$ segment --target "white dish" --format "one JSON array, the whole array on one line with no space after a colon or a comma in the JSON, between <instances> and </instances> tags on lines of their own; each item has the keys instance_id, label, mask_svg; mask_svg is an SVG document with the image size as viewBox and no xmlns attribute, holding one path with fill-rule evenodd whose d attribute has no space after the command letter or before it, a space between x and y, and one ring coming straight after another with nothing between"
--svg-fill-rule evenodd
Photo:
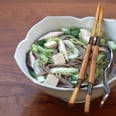
<instances>
[{"instance_id":1,"label":"white dish","mask_svg":"<svg viewBox=\"0 0 116 116\"><path fill-rule=\"evenodd\" d=\"M34 83L38 85L41 90L47 94L55 97L67 102L72 94L73 88L62 88L54 87L40 83L38 81L31 77L26 66L25 57L26 59L26 53L29 49L32 43L39 37L47 32L54 30L60 29L62 27L70 27L74 26L91 29L93 20L93 17L78 18L70 16L49 16L40 21L31 28L28 32L24 40L21 41L18 45L15 52L14 57L16 61L16 62L21 70L26 76L27 77ZM116 31L115 33L116 27L116 20L112 19L104 19L103 24L103 30L107 35L110 39L116 40ZM98 84L100 85L94 86L92 95L92 99L96 98L104 94L104 89L103 84ZM84 102L86 93L86 88L82 88L76 100L76 103ZM110 88L113 87L116 82L116 75L114 74L113 76L108 82L110 86Z\"/></svg>"}]
</instances>

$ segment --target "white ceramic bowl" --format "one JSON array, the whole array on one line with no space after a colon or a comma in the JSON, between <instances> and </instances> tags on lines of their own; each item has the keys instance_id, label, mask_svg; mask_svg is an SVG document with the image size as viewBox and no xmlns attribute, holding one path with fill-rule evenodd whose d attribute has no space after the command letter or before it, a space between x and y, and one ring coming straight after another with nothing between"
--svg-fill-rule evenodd
<instances>
[{"instance_id":1,"label":"white ceramic bowl","mask_svg":"<svg viewBox=\"0 0 116 116\"><path fill-rule=\"evenodd\" d=\"M74 88L62 88L54 87L46 85L43 84L38 82L33 78L32 78L28 72L26 65L25 59L26 57L26 53L29 49L32 43L39 37L47 32L54 30L60 29L62 27L70 27L74 26L91 29L93 20L93 17L78 18L70 16L47 16L49 17L45 17L44 19L40 21L31 28L28 32L24 40L21 41L18 45L15 52L14 57L19 67L26 76L27 77L34 83L38 85L41 90L47 94L55 97L60 99L64 101L68 101L72 93L73 89ZM108 34L106 35L111 39L116 40L116 31L115 33L116 27L116 20L112 19L104 19L103 24L103 31ZM96 98L104 94L104 89L103 84L98 84L100 85L94 86L92 95L92 99ZM86 88L82 88L76 100L76 103L84 102L85 98ZM113 76L108 82L110 86L110 89L116 82L116 75Z\"/></svg>"}]
</instances>

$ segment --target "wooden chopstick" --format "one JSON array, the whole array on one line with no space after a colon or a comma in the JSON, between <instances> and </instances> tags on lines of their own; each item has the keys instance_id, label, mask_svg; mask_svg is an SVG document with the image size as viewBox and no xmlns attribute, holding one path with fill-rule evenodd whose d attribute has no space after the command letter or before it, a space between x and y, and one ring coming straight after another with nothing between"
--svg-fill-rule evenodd
<instances>
[{"instance_id":1,"label":"wooden chopstick","mask_svg":"<svg viewBox=\"0 0 116 116\"><path fill-rule=\"evenodd\" d=\"M90 105L92 90L95 78L94 80L94 76L95 77L96 63L97 58L99 49L99 45L101 32L102 23L103 15L103 7L101 7L99 19L98 24L98 29L95 45L93 51L91 63L90 68L89 76L88 81L88 85L87 94L85 100L85 106L84 110L86 113L90 111Z\"/></svg>"},{"instance_id":2,"label":"wooden chopstick","mask_svg":"<svg viewBox=\"0 0 116 116\"><path fill-rule=\"evenodd\" d=\"M96 13L93 24L92 29L90 40L89 39L88 45L86 49L86 50L82 64L79 74L79 76L77 82L77 83L72 94L68 103L71 105L73 105L75 101L76 97L78 94L82 83L84 79L85 74L87 67L90 55L91 52L94 39L94 37L95 33L98 20L99 16L100 8L100 4L97 5Z\"/></svg>"},{"instance_id":3,"label":"wooden chopstick","mask_svg":"<svg viewBox=\"0 0 116 116\"><path fill-rule=\"evenodd\" d=\"M95 35L97 25L99 17L100 10L101 6L99 3L97 6L96 13L93 24L91 35L91 37L94 37Z\"/></svg>"}]
</instances>

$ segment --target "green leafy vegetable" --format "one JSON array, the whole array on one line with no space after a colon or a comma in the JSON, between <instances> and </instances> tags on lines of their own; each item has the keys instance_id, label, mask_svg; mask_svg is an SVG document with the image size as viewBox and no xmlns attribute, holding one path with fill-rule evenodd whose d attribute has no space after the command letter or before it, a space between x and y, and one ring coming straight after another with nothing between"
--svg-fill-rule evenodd
<instances>
[{"instance_id":1,"label":"green leafy vegetable","mask_svg":"<svg viewBox=\"0 0 116 116\"><path fill-rule=\"evenodd\" d=\"M48 57L43 54L40 54L40 57L42 61L41 63L44 64L48 63L49 59Z\"/></svg>"},{"instance_id":2,"label":"green leafy vegetable","mask_svg":"<svg viewBox=\"0 0 116 116\"><path fill-rule=\"evenodd\" d=\"M82 39L80 40L75 38L71 38L70 41L74 44L78 45L78 44L83 46L87 46L87 42L86 44Z\"/></svg>"},{"instance_id":3,"label":"green leafy vegetable","mask_svg":"<svg viewBox=\"0 0 116 116\"><path fill-rule=\"evenodd\" d=\"M47 40L45 39L44 39L37 41L37 43L38 45L43 47Z\"/></svg>"},{"instance_id":4,"label":"green leafy vegetable","mask_svg":"<svg viewBox=\"0 0 116 116\"><path fill-rule=\"evenodd\" d=\"M101 38L100 41L100 45L106 45L107 44L107 40L103 38Z\"/></svg>"},{"instance_id":5,"label":"green leafy vegetable","mask_svg":"<svg viewBox=\"0 0 116 116\"><path fill-rule=\"evenodd\" d=\"M80 30L81 29L76 27L74 28L70 28L70 32L72 36L73 34L73 36L78 38L79 36Z\"/></svg>"},{"instance_id":6,"label":"green leafy vegetable","mask_svg":"<svg viewBox=\"0 0 116 116\"><path fill-rule=\"evenodd\" d=\"M48 37L47 42L52 41L56 41L57 42L61 39L57 37L51 37L53 38L49 38Z\"/></svg>"},{"instance_id":7,"label":"green leafy vegetable","mask_svg":"<svg viewBox=\"0 0 116 116\"><path fill-rule=\"evenodd\" d=\"M63 34L71 35L77 38L79 38L80 28L76 27L72 27L68 28L63 27L62 26L61 31L65 33Z\"/></svg>"},{"instance_id":8,"label":"green leafy vegetable","mask_svg":"<svg viewBox=\"0 0 116 116\"><path fill-rule=\"evenodd\" d=\"M61 31L65 33L63 34L70 34L70 29L68 28L63 27L62 26Z\"/></svg>"},{"instance_id":9,"label":"green leafy vegetable","mask_svg":"<svg viewBox=\"0 0 116 116\"><path fill-rule=\"evenodd\" d=\"M45 56L49 56L55 51L53 49L49 49L42 47L38 45L37 45L39 52L42 52L40 53L47 55Z\"/></svg>"},{"instance_id":10,"label":"green leafy vegetable","mask_svg":"<svg viewBox=\"0 0 116 116\"><path fill-rule=\"evenodd\" d=\"M98 66L96 69L95 76L95 78L103 78L103 74L104 72L103 68Z\"/></svg>"},{"instance_id":11,"label":"green leafy vegetable","mask_svg":"<svg viewBox=\"0 0 116 116\"><path fill-rule=\"evenodd\" d=\"M108 43L109 47L113 50L116 50L116 41L110 41L112 40L108 41Z\"/></svg>"},{"instance_id":12,"label":"green leafy vegetable","mask_svg":"<svg viewBox=\"0 0 116 116\"><path fill-rule=\"evenodd\" d=\"M38 48L36 44L32 44L31 49L33 53L38 53Z\"/></svg>"},{"instance_id":13,"label":"green leafy vegetable","mask_svg":"<svg viewBox=\"0 0 116 116\"><path fill-rule=\"evenodd\" d=\"M99 53L97 59L97 64L102 64L106 57L105 53Z\"/></svg>"},{"instance_id":14,"label":"green leafy vegetable","mask_svg":"<svg viewBox=\"0 0 116 116\"><path fill-rule=\"evenodd\" d=\"M71 84L75 85L77 83L78 75L72 75L71 78Z\"/></svg>"},{"instance_id":15,"label":"green leafy vegetable","mask_svg":"<svg viewBox=\"0 0 116 116\"><path fill-rule=\"evenodd\" d=\"M34 71L28 69L28 70L30 74L33 78L36 78L37 76Z\"/></svg>"}]
</instances>

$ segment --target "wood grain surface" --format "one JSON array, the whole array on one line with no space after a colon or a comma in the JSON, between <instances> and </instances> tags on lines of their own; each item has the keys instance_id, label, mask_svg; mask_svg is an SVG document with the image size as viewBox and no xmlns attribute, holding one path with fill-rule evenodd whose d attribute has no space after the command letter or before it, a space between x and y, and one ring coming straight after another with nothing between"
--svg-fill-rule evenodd
<instances>
[{"instance_id":1,"label":"wood grain surface","mask_svg":"<svg viewBox=\"0 0 116 116\"><path fill-rule=\"evenodd\" d=\"M0 0L0 116L54 116L58 115L63 116L80 116L85 115L83 111L84 107L84 104L77 104L73 107L68 107L67 103L63 102L60 100L52 97L45 94L39 89L37 85L34 84L28 79L26 77L21 71L16 64L13 56L17 45L21 40L25 38L27 32L31 26L39 21L46 16L58 16L69 15L78 17L93 16L94 16L97 3L98 0L61 0L57 1L53 0ZM111 93L110 96L105 104L100 110L99 105L101 98L101 97L92 101L91 106L91 111L89 115L92 116L102 116L100 115L109 116L113 115L112 116L116 114L116 86L115 86L111 89ZM108 18L112 18L116 19L116 1L114 0L101 0L101 3L103 3L105 12L104 17Z\"/></svg>"}]
</instances>

